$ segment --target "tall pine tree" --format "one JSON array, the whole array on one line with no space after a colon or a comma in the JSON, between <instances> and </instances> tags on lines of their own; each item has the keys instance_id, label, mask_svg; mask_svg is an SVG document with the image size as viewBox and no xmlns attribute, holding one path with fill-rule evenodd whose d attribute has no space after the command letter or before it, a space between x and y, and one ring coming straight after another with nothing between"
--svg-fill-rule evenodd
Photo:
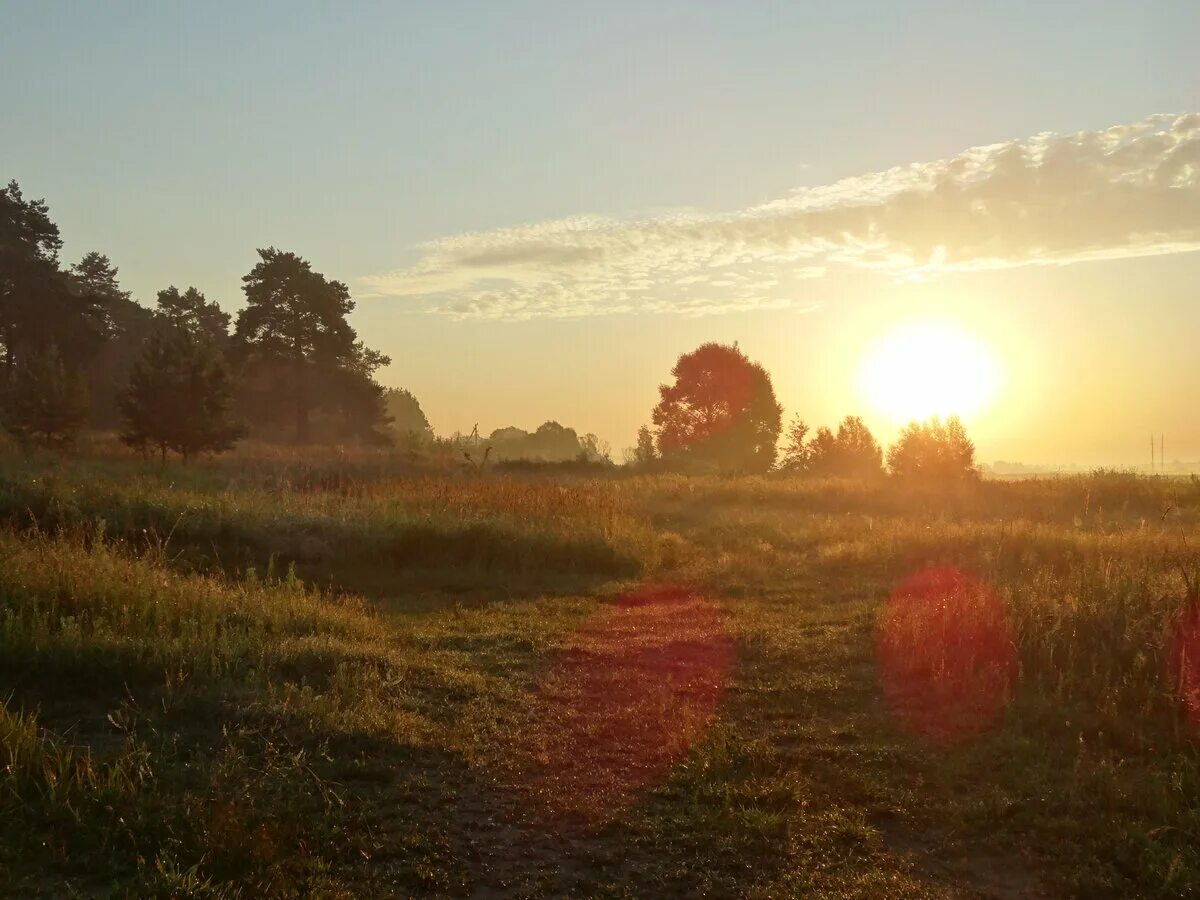
<instances>
[{"instance_id":1,"label":"tall pine tree","mask_svg":"<svg viewBox=\"0 0 1200 900\"><path fill-rule=\"evenodd\" d=\"M149 341L143 355L133 366L128 387L121 398L120 407L125 423L120 439L127 444L144 450L155 448L164 462L168 451L179 452L185 462L197 452L222 452L231 448L245 430L232 420L232 385L228 369L219 351L212 343L179 330L154 335Z\"/></svg>"},{"instance_id":2,"label":"tall pine tree","mask_svg":"<svg viewBox=\"0 0 1200 900\"><path fill-rule=\"evenodd\" d=\"M329 405L339 409L345 416L361 416L364 409L371 418L386 416L381 391L369 389L375 369L390 362L385 355L365 348L346 318L355 306L344 283L328 279L296 254L271 248L259 251L260 261L243 280L248 305L239 312L234 335L235 348L250 385L254 412L266 416L284 406L291 413L297 442L309 441L312 411ZM362 390L347 390L347 380L361 383ZM371 430L359 422L359 430Z\"/></svg>"}]
</instances>

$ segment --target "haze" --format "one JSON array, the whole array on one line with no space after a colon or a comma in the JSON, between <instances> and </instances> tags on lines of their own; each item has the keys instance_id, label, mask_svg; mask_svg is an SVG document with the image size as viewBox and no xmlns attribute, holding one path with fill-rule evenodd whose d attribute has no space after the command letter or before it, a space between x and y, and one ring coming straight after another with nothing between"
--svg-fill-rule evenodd
<instances>
[{"instance_id":1,"label":"haze","mask_svg":"<svg viewBox=\"0 0 1200 900\"><path fill-rule=\"evenodd\" d=\"M1195 58L1200 26L1194 3L1067 3L818 5L466 3L428 5L256 3L77 5L1 3L0 160L29 196L47 198L71 260L93 249L109 254L134 297L147 304L168 284L194 284L233 313L258 247L287 247L352 288L358 333L393 360L379 380L414 391L438 433L557 421L628 447L677 356L706 341L735 342L770 371L785 411L822 425L858 412L885 442L899 426L862 386L871 348L920 321L966 332L995 358L999 381L977 409L962 409L982 459L1085 465L1145 464L1149 434L1164 434L1167 460L1200 460L1196 334L1200 334L1200 69Z\"/></svg>"}]
</instances>

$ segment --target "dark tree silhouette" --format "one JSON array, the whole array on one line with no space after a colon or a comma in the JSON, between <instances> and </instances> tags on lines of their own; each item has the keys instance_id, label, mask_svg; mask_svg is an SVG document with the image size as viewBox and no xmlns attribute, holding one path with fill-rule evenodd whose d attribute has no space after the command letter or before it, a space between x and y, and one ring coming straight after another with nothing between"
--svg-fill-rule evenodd
<instances>
[{"instance_id":1,"label":"dark tree silhouette","mask_svg":"<svg viewBox=\"0 0 1200 900\"><path fill-rule=\"evenodd\" d=\"M23 445L37 442L50 446L60 446L72 443L86 420L88 412L88 401L85 383L80 375L66 366L56 346L51 345L43 351L24 355L5 391L3 415L5 428Z\"/></svg>"},{"instance_id":2,"label":"dark tree silhouette","mask_svg":"<svg viewBox=\"0 0 1200 900\"><path fill-rule=\"evenodd\" d=\"M117 280L118 269L112 265L108 257L95 251L86 254L79 262L72 266L67 276L68 283L73 293L79 300L79 311L85 318L87 331L109 338L114 334L114 310L131 301L129 292L121 289Z\"/></svg>"},{"instance_id":3,"label":"dark tree silhouette","mask_svg":"<svg viewBox=\"0 0 1200 900\"><path fill-rule=\"evenodd\" d=\"M58 228L50 219L47 205L41 200L26 200L15 180L0 190L0 345L3 349L3 375L10 379L23 354L35 354L55 344L73 366L81 364L97 347L104 331L97 301L86 291L76 291L72 282L59 268L58 255L61 244Z\"/></svg>"},{"instance_id":4,"label":"dark tree silhouette","mask_svg":"<svg viewBox=\"0 0 1200 900\"><path fill-rule=\"evenodd\" d=\"M216 302L210 301L195 287L189 287L183 292L173 285L157 293L157 312L166 323L188 334L214 343L223 347L228 340L231 316L222 310Z\"/></svg>"},{"instance_id":5,"label":"dark tree silhouette","mask_svg":"<svg viewBox=\"0 0 1200 900\"><path fill-rule=\"evenodd\" d=\"M297 442L310 439L310 418L313 410L338 399L322 392L325 383L343 387L343 379L331 378L339 373L370 382L373 371L390 361L382 354L365 348L346 318L355 306L345 285L314 271L309 262L294 254L271 248L259 251L260 261L243 280L248 305L238 313L234 342L254 384L260 408L265 413L284 404L292 411ZM382 413L382 398L376 408Z\"/></svg>"},{"instance_id":6,"label":"dark tree silhouette","mask_svg":"<svg viewBox=\"0 0 1200 900\"><path fill-rule=\"evenodd\" d=\"M660 386L660 401L653 411L652 419L657 428L658 448L665 460L693 463L721 470L755 472L764 472L773 466L783 410L776 400L769 374L762 366L749 360L736 346L707 343L692 352L681 356L672 371L674 384Z\"/></svg>"},{"instance_id":7,"label":"dark tree silhouette","mask_svg":"<svg viewBox=\"0 0 1200 900\"><path fill-rule=\"evenodd\" d=\"M50 220L48 207L43 200L25 200L17 183L13 181L0 190L0 340L3 344L5 376L12 377L23 343L27 343L39 314L39 299L57 272L57 255L62 243L57 226Z\"/></svg>"},{"instance_id":8,"label":"dark tree silhouette","mask_svg":"<svg viewBox=\"0 0 1200 900\"><path fill-rule=\"evenodd\" d=\"M218 350L211 342L182 331L154 334L131 371L129 385L119 404L126 424L120 437L125 444L142 449L155 448L164 462L168 451L178 452L186 462L191 455L200 452L221 452L231 448L245 430L231 420L232 388L228 369Z\"/></svg>"},{"instance_id":9,"label":"dark tree silhouette","mask_svg":"<svg viewBox=\"0 0 1200 900\"><path fill-rule=\"evenodd\" d=\"M975 449L958 417L952 416L943 421L936 416L925 422L913 422L906 426L888 453L888 465L893 476L938 481L951 481L975 478L979 475L974 459Z\"/></svg>"},{"instance_id":10,"label":"dark tree silhouette","mask_svg":"<svg viewBox=\"0 0 1200 900\"><path fill-rule=\"evenodd\" d=\"M384 388L373 380L369 372L360 367L330 368L322 379L317 397L317 407L331 408L333 412L331 423L333 433L373 444L382 445L393 443L394 435L390 427L392 420L388 413Z\"/></svg>"}]
</instances>

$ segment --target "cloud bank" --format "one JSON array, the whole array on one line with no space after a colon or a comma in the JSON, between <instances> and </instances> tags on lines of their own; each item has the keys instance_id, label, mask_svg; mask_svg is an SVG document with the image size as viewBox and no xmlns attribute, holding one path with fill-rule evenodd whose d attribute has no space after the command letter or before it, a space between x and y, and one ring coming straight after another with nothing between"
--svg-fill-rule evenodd
<instances>
[{"instance_id":1,"label":"cloud bank","mask_svg":"<svg viewBox=\"0 0 1200 900\"><path fill-rule=\"evenodd\" d=\"M804 292L801 282L841 267L873 268L892 276L919 277L949 271L1141 256L1200 249L1200 114L1160 115L1133 124L1071 134L1044 133L1028 138L969 149L950 159L910 165L795 191L770 203L723 215L686 214L629 220L582 217L463 235L420 245L421 258L410 268L360 279L371 294L424 299L430 310L458 317L520 318L653 311L692 314L798 305Z\"/></svg>"}]
</instances>

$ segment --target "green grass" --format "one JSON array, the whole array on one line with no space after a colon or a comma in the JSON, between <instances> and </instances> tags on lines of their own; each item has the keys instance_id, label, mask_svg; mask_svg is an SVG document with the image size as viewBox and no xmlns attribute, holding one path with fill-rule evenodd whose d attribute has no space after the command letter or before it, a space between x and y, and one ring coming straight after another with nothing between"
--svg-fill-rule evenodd
<instances>
[{"instance_id":1,"label":"green grass","mask_svg":"<svg viewBox=\"0 0 1200 900\"><path fill-rule=\"evenodd\" d=\"M1169 646L1200 546L1200 490L1194 481L1136 478L1116 473L916 491L899 485L764 478L590 478L454 470L419 472L383 455L314 461L266 453L182 468L126 459L4 460L0 485L0 893L29 896L699 895L744 896L1188 896L1200 889L1200 761L1194 732L1171 689ZM907 732L887 701L875 655L884 602L900 580L930 564L958 566L991 587L1005 611L1019 668L1011 700L998 720L968 739L946 744ZM687 720L688 668L725 640L734 650L711 721ZM624 608L613 600L641 584L691 584L705 607ZM621 727L622 716L679 738L682 751L639 772L651 732Z\"/></svg>"}]
</instances>

